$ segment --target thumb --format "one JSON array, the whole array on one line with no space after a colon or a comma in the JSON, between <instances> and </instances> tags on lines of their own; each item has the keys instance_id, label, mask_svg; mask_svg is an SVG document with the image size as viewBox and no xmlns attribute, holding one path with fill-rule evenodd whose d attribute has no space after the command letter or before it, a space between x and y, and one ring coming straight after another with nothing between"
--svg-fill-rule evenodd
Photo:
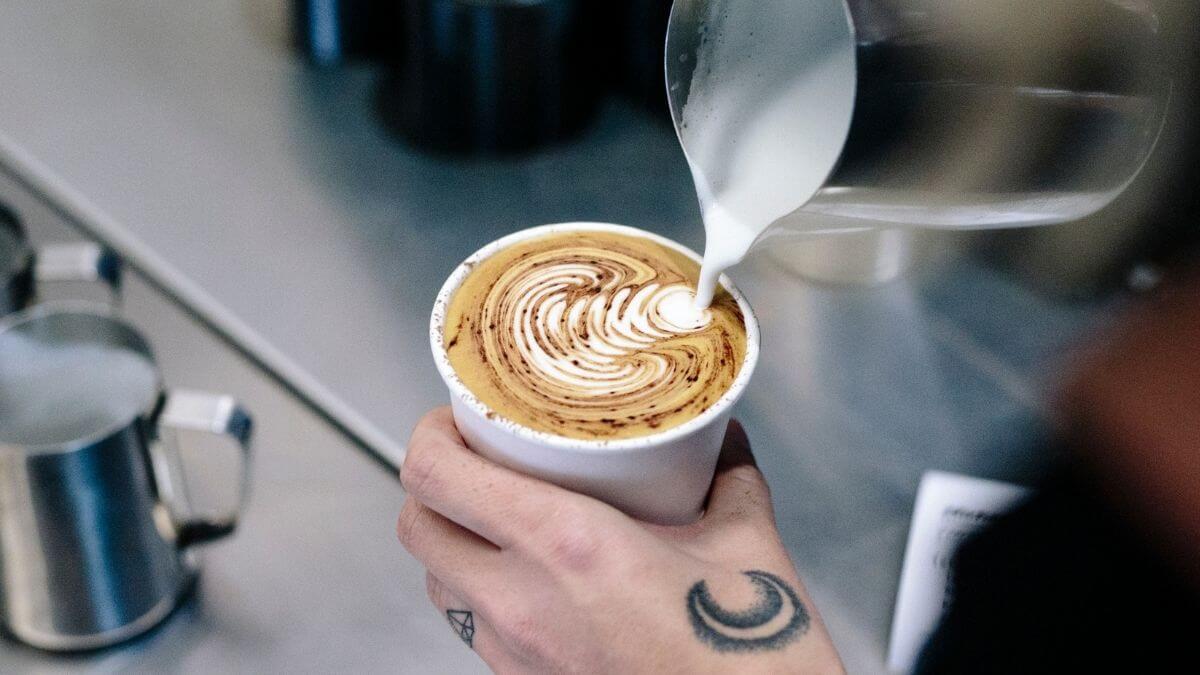
<instances>
[{"instance_id":1,"label":"thumb","mask_svg":"<svg viewBox=\"0 0 1200 675\"><path fill-rule=\"evenodd\" d=\"M739 422L732 420L729 425L708 498L704 520L714 522L764 518L769 521L774 521L769 489L754 459L747 434Z\"/></svg>"}]
</instances>

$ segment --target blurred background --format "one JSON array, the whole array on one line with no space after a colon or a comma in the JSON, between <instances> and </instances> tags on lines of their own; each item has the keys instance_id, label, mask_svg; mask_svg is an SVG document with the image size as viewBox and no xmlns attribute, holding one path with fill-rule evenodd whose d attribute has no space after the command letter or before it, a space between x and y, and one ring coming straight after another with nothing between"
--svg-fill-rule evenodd
<instances>
[{"instance_id":1,"label":"blurred background","mask_svg":"<svg viewBox=\"0 0 1200 675\"><path fill-rule=\"evenodd\" d=\"M396 474L412 424L447 397L428 354L428 315L438 288L461 259L505 233L543 223L594 220L643 227L702 251L704 232L689 170L671 123L662 70L669 0L212 0L198 4L141 0L0 4L0 200L20 224L0 233L38 246L69 241L95 242L125 268L117 314L147 336L167 384L230 392L255 415L256 443L251 501L235 537L205 549L199 586L161 626L130 643L96 652L59 656L10 638L0 642L2 672L383 672L480 672L482 668L425 600L423 571L393 543L393 523L403 497ZM922 474L931 468L1030 485L1057 459L1048 444L1053 394L1076 345L1107 326L1123 308L1193 262L1196 239L1196 12L1191 3L1093 0L1107 10L1151 17L1162 66L1176 83L1161 137L1145 168L1119 199L1084 221L1015 231L953 232L918 230L817 242L778 240L730 273L761 316L765 363L738 411L774 490L781 530L851 672L882 672L913 500ZM180 438L176 445L197 501L226 502L230 468L212 458L228 448ZM34 282L24 271L24 305L95 291Z\"/></svg>"}]
</instances>

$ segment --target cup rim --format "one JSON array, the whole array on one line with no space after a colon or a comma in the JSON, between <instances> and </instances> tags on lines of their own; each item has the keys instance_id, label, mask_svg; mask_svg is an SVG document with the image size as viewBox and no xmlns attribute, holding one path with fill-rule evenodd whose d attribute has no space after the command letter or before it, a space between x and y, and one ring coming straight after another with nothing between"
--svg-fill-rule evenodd
<instances>
[{"instance_id":1,"label":"cup rim","mask_svg":"<svg viewBox=\"0 0 1200 675\"><path fill-rule=\"evenodd\" d=\"M149 413L154 407L163 390L160 370L150 345L140 331L116 314L112 308L100 304L79 300L57 300L38 304L0 318L0 337L25 325L57 315L83 315L108 322L120 328L137 342L129 347L141 354L157 372L156 388L142 409L81 436L61 442L39 443L18 443L0 438L0 449L17 449L27 454L66 454L89 447L114 435L127 427L140 416Z\"/></svg>"},{"instance_id":2,"label":"cup rim","mask_svg":"<svg viewBox=\"0 0 1200 675\"><path fill-rule=\"evenodd\" d=\"M574 232L609 232L647 239L682 253L698 263L703 259L690 248L657 234L633 227L601 222L569 222L537 226L511 233L482 247L457 266L442 287L435 301L430 320L430 341L436 367L451 394L482 418L521 439L559 450L601 453L633 452L667 444L700 431L722 415L740 399L756 367L760 350L760 333L757 318L745 297L726 275L720 276L720 283L737 302L744 319L746 330L746 353L741 367L733 382L715 403L702 413L678 426L649 435L613 440L587 440L568 437L537 430L511 420L497 413L477 398L462 382L453 368L444 346L444 321L451 299L462 283L478 264L500 251L523 241L545 235Z\"/></svg>"}]
</instances>

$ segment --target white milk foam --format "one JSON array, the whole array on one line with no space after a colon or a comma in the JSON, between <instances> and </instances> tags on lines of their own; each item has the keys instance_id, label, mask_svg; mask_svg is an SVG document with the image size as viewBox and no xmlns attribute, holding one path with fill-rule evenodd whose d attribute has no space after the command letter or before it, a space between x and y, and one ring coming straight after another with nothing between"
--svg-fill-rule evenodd
<instances>
[{"instance_id":1,"label":"white milk foam","mask_svg":"<svg viewBox=\"0 0 1200 675\"><path fill-rule=\"evenodd\" d=\"M695 296L687 287L676 287L661 298L658 305L658 312L661 319L668 325L680 332L685 332L702 329L710 323L712 319L711 314L705 309L699 308L695 300Z\"/></svg>"},{"instance_id":2,"label":"white milk foam","mask_svg":"<svg viewBox=\"0 0 1200 675\"><path fill-rule=\"evenodd\" d=\"M692 291L682 284L648 284L631 297L632 289L620 287L627 281L620 273L610 269L611 278L603 292L571 301L569 291L583 279L596 284L606 270L585 264L572 263L544 266L522 277L509 295L517 299L511 314L513 341L524 361L547 381L594 394L637 390L668 375L673 367L668 357L643 352L658 341L701 330L712 322L712 312L695 308ZM644 358L635 365L623 357L642 352Z\"/></svg>"},{"instance_id":3,"label":"white milk foam","mask_svg":"<svg viewBox=\"0 0 1200 675\"><path fill-rule=\"evenodd\" d=\"M84 344L45 344L18 332L0 337L0 442L32 446L64 443L100 432L131 419L150 404L157 390L158 377L154 365L143 356L134 352L113 347Z\"/></svg>"},{"instance_id":4,"label":"white milk foam","mask_svg":"<svg viewBox=\"0 0 1200 675\"><path fill-rule=\"evenodd\" d=\"M716 3L705 27L706 43L698 52L689 94L680 116L680 136L688 157L701 206L707 237L705 255L696 302L702 309L711 303L721 272L741 261L768 227L805 204L820 189L839 159L853 109L855 71L853 44L844 6L840 1L770 0L770 11L763 11L759 3Z\"/></svg>"}]
</instances>

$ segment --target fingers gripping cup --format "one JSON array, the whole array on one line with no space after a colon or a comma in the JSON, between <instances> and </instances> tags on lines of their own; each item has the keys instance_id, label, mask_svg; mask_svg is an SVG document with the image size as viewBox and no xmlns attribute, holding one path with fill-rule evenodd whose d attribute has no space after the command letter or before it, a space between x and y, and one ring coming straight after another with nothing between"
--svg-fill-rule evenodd
<instances>
[{"instance_id":1,"label":"fingers gripping cup","mask_svg":"<svg viewBox=\"0 0 1200 675\"><path fill-rule=\"evenodd\" d=\"M685 524L699 517L733 407L749 382L759 354L759 329L749 304L725 277L724 290L708 310L696 310L692 303L700 257L677 243L635 228L599 223L568 223L531 228L505 237L476 252L453 272L436 300L431 321L431 346L437 366L449 390L456 424L471 449L497 463L608 502L635 517L663 524Z\"/></svg>"}]
</instances>

